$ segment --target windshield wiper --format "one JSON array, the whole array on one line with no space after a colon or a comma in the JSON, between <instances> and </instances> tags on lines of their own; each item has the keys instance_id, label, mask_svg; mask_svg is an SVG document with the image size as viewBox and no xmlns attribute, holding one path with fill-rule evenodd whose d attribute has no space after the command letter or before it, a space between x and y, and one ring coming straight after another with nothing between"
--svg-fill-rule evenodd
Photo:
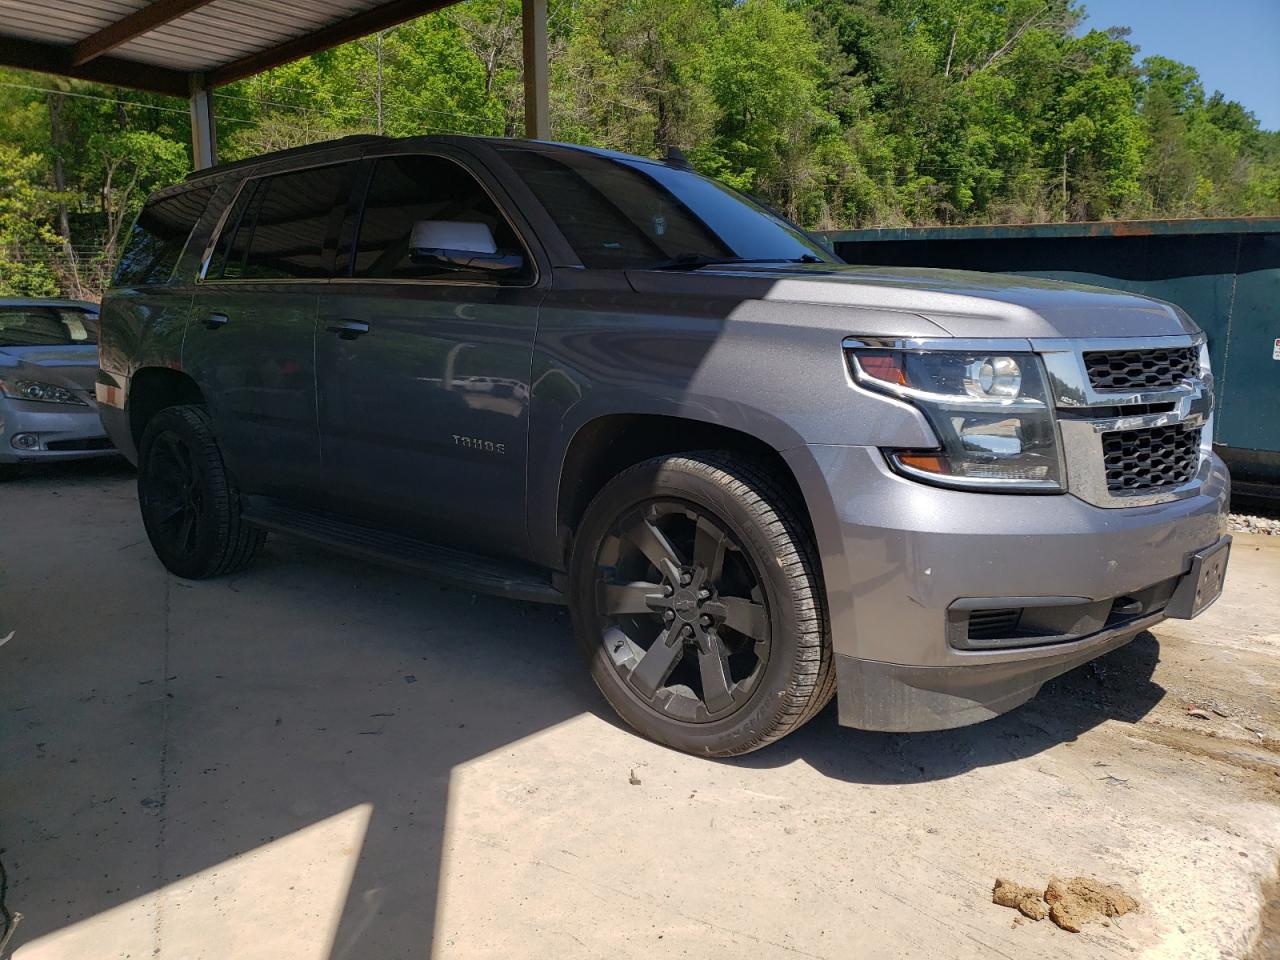
<instances>
[{"instance_id":1,"label":"windshield wiper","mask_svg":"<svg viewBox=\"0 0 1280 960\"><path fill-rule=\"evenodd\" d=\"M684 254L668 260L642 265L639 269L656 270L671 270L696 269L707 266L750 264L785 263L819 263L824 262L818 257L811 254L806 254L796 258L773 257L765 258L717 257L690 254Z\"/></svg>"}]
</instances>

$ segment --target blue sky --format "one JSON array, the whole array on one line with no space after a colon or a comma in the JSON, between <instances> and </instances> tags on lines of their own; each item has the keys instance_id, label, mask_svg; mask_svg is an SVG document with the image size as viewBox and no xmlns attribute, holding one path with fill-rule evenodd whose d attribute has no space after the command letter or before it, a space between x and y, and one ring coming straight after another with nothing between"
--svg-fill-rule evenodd
<instances>
[{"instance_id":1,"label":"blue sky","mask_svg":"<svg viewBox=\"0 0 1280 960\"><path fill-rule=\"evenodd\" d=\"M1159 54L1196 66L1208 94L1217 88L1252 111L1265 129L1280 130L1280 0L1083 0L1088 19L1081 26L1085 29L1122 25L1132 27L1131 41L1142 47L1138 57Z\"/></svg>"}]
</instances>

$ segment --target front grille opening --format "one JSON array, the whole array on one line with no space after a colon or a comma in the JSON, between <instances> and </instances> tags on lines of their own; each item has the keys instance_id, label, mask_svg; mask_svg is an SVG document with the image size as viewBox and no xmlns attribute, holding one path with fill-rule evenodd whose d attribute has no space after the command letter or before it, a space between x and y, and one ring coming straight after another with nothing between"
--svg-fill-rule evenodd
<instances>
[{"instance_id":1,"label":"front grille opening","mask_svg":"<svg viewBox=\"0 0 1280 960\"><path fill-rule=\"evenodd\" d=\"M1145 390L1174 387L1184 380L1195 378L1199 372L1199 352L1196 346L1144 350L1090 351L1084 353L1083 357L1090 381L1094 389L1100 391Z\"/></svg>"},{"instance_id":2,"label":"front grille opening","mask_svg":"<svg viewBox=\"0 0 1280 960\"><path fill-rule=\"evenodd\" d=\"M973 640L997 640L1010 638L1016 635L1018 623L1022 612L1021 608L1011 608L1007 609L974 610L969 614L968 627L968 639Z\"/></svg>"},{"instance_id":3,"label":"front grille opening","mask_svg":"<svg viewBox=\"0 0 1280 960\"><path fill-rule=\"evenodd\" d=\"M995 650L1068 643L1098 634L1104 630L1122 630L1164 610L1177 587L1181 576L1174 576L1130 593L1102 600L1030 605L1021 608L993 607L969 610L953 607L949 613L948 634L950 644L958 649L979 650ZM995 598L986 602L999 603Z\"/></svg>"},{"instance_id":4,"label":"front grille opening","mask_svg":"<svg viewBox=\"0 0 1280 960\"><path fill-rule=\"evenodd\" d=\"M89 438L85 439L52 440L45 443L45 448L50 451L96 451L113 449L113 443L107 438Z\"/></svg>"},{"instance_id":5,"label":"front grille opening","mask_svg":"<svg viewBox=\"0 0 1280 960\"><path fill-rule=\"evenodd\" d=\"M1108 491L1121 494L1160 489L1184 484L1191 480L1198 466L1201 440L1201 428L1188 430L1176 425L1111 432L1102 436L1105 471Z\"/></svg>"}]
</instances>

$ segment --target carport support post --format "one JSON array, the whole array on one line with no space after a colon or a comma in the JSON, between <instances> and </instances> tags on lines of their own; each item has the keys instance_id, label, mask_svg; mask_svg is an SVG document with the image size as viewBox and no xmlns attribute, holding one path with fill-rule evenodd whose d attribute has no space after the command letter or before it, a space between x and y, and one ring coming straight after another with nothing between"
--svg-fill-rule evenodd
<instances>
[{"instance_id":1,"label":"carport support post","mask_svg":"<svg viewBox=\"0 0 1280 960\"><path fill-rule=\"evenodd\" d=\"M522 14L523 20L523 42L525 129L526 137L533 139L550 139L547 34L547 0L523 0Z\"/></svg>"},{"instance_id":2,"label":"carport support post","mask_svg":"<svg viewBox=\"0 0 1280 960\"><path fill-rule=\"evenodd\" d=\"M211 91L205 87L203 76L194 73L190 79L190 96L189 100L194 170L201 170L214 166L217 162L216 125Z\"/></svg>"}]
</instances>

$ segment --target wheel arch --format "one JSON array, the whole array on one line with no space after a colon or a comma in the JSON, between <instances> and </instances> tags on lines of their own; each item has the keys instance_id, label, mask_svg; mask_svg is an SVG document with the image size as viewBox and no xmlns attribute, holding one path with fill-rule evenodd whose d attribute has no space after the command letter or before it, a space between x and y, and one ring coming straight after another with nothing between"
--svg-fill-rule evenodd
<instances>
[{"instance_id":1,"label":"wheel arch","mask_svg":"<svg viewBox=\"0 0 1280 960\"><path fill-rule=\"evenodd\" d=\"M803 490L790 465L777 449L754 435L723 425L674 415L672 414L604 414L581 425L571 438L561 462L555 502L558 551L561 562L566 564L575 532L590 502L610 479L627 468L652 457L712 449L730 451L764 464L785 490L812 539L815 533Z\"/></svg>"},{"instance_id":2,"label":"wheel arch","mask_svg":"<svg viewBox=\"0 0 1280 960\"><path fill-rule=\"evenodd\" d=\"M168 407L187 404L206 406L205 398L196 381L184 372L167 367L147 367L136 371L130 379L127 406L127 414L131 439L136 450L149 421L160 411Z\"/></svg>"}]
</instances>

